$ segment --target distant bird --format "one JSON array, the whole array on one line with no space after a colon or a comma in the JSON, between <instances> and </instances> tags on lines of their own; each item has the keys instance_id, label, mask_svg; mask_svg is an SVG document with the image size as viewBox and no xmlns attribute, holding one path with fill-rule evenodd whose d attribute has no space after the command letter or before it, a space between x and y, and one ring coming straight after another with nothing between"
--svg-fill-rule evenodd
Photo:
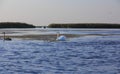
<instances>
[{"instance_id":1,"label":"distant bird","mask_svg":"<svg viewBox=\"0 0 120 74\"><path fill-rule=\"evenodd\" d=\"M9 41L13 40L9 37L6 37L5 32L3 32L4 36L3 37L4 42L5 40Z\"/></svg>"},{"instance_id":2,"label":"distant bird","mask_svg":"<svg viewBox=\"0 0 120 74\"><path fill-rule=\"evenodd\" d=\"M60 34L58 31L56 40L59 41L66 41L67 38L65 37L67 36L61 35Z\"/></svg>"}]
</instances>

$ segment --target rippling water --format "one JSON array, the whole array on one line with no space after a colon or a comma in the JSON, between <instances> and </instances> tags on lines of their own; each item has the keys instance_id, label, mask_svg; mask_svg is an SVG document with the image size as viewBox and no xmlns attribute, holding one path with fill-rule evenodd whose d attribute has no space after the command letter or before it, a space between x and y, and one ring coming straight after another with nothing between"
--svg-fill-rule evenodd
<instances>
[{"instance_id":1,"label":"rippling water","mask_svg":"<svg viewBox=\"0 0 120 74\"><path fill-rule=\"evenodd\" d=\"M119 74L120 72L120 35L113 35L111 36L92 36L82 37L71 39L67 41L63 42L50 42L33 40L21 40L5 41L5 42L1 40L0 43L0 74Z\"/></svg>"}]
</instances>

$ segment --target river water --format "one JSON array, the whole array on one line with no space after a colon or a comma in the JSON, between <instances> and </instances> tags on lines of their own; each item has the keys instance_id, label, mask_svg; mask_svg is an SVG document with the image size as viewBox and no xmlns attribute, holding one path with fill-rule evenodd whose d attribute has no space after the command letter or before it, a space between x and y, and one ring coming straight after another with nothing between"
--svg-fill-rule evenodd
<instances>
[{"instance_id":1,"label":"river water","mask_svg":"<svg viewBox=\"0 0 120 74\"><path fill-rule=\"evenodd\" d=\"M0 40L0 74L120 74L120 30L118 29L110 30L106 29L100 30L87 30L83 29L71 30L63 30L61 29L57 30L55 29L51 30L52 29L45 31L42 32L49 33L54 33L58 31L59 31L62 33L81 34L105 34L102 36L89 36L89 35L84 37L72 38L67 41L59 42L57 41L51 42L36 40L18 40L6 41ZM37 29L37 32L42 30Z\"/></svg>"}]
</instances>

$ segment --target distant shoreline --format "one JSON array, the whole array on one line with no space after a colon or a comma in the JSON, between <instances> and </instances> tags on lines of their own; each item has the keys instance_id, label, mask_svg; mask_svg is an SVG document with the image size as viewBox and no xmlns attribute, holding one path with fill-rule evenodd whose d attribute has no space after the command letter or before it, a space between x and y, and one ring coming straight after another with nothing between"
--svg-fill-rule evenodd
<instances>
[{"instance_id":1,"label":"distant shoreline","mask_svg":"<svg viewBox=\"0 0 120 74\"><path fill-rule=\"evenodd\" d=\"M3 28L35 28L35 26L31 24L24 23L18 22L0 22L0 29Z\"/></svg>"},{"instance_id":2,"label":"distant shoreline","mask_svg":"<svg viewBox=\"0 0 120 74\"><path fill-rule=\"evenodd\" d=\"M116 24L106 23L73 23L59 24L60 23L56 24L58 23L54 23L47 26L50 28L100 28L107 29L111 28L109 29L116 28L120 28L120 24Z\"/></svg>"}]
</instances>

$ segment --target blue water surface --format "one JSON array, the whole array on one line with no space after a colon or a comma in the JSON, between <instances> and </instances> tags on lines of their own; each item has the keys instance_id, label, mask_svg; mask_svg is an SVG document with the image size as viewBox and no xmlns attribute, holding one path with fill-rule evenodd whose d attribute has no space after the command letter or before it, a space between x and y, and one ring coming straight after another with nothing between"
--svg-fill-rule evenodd
<instances>
[{"instance_id":1,"label":"blue water surface","mask_svg":"<svg viewBox=\"0 0 120 74\"><path fill-rule=\"evenodd\" d=\"M109 36L90 36L75 38L71 39L67 41L60 42L56 41L52 42L43 41L35 40L21 40L5 41L0 40L0 74L120 74L120 35L113 35Z\"/></svg>"}]
</instances>

